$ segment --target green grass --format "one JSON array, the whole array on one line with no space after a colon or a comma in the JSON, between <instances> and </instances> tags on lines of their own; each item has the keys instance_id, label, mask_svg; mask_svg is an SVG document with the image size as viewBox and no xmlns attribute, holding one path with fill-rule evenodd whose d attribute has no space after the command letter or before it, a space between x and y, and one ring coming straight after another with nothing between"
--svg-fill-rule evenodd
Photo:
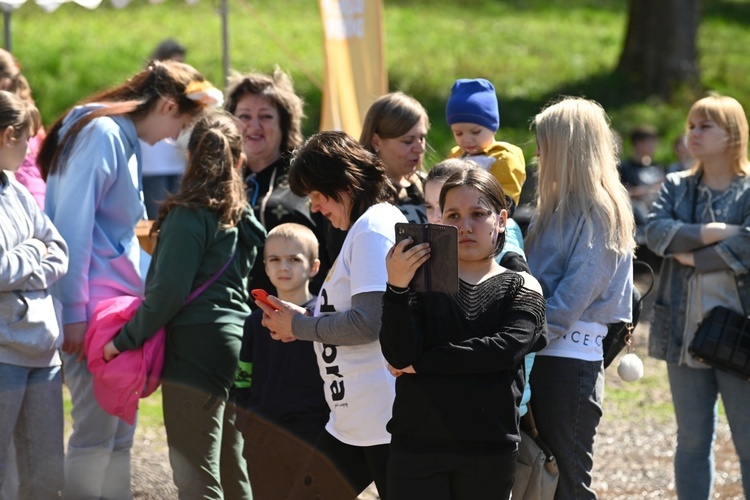
<instances>
[{"instance_id":1,"label":"green grass","mask_svg":"<svg viewBox=\"0 0 750 500\"><path fill-rule=\"evenodd\" d=\"M605 385L604 420L609 421L643 419L654 424L663 425L674 421L674 409L669 388L666 363L647 356L645 345L638 347L635 351L644 363L644 374L643 378L633 383L624 382L617 374L617 364L621 358L617 358L605 372L606 380ZM726 422L726 413L723 403L720 398L718 410L720 419ZM644 344L646 339L640 339Z\"/></svg>"},{"instance_id":2,"label":"green grass","mask_svg":"<svg viewBox=\"0 0 750 500\"><path fill-rule=\"evenodd\" d=\"M138 418L138 425L147 428L157 428L163 426L163 415L161 401L161 389L158 390L145 399L141 399L139 403ZM63 386L63 397L66 435L69 434L72 428L72 419L71 415L72 405L69 392L67 386Z\"/></svg>"},{"instance_id":3,"label":"green grass","mask_svg":"<svg viewBox=\"0 0 750 500\"><path fill-rule=\"evenodd\" d=\"M643 378L633 383L627 383L621 380L617 373L618 357L606 371L605 404L605 420L613 421L638 417L648 418L651 423L664 424L674 420L674 411L667 383L666 364L648 357L644 353L638 352L639 357L643 360L645 370Z\"/></svg>"},{"instance_id":4,"label":"green grass","mask_svg":"<svg viewBox=\"0 0 750 500\"><path fill-rule=\"evenodd\" d=\"M412 94L426 106L432 121L430 163L443 158L453 142L442 112L452 83L458 77L487 77L496 85L501 103L501 138L522 146L528 158L533 154L534 142L528 126L529 120L545 103L561 94L583 95L600 101L610 113L614 126L625 135L632 125L646 121L658 126L664 137L657 158L666 163L670 158L670 139L681 132L687 108L699 93L687 89L669 103L658 100L630 103L618 78L613 74L626 28L626 2L619 0L386 0L385 16L390 87ZM221 83L221 40L217 1L203 0L192 6L178 0L152 5L145 0L136 0L120 11L106 3L92 12L76 5L64 5L51 15L29 2L12 15L13 48L30 81L46 124L76 101L106 86L117 84L141 68L145 58L161 39L172 35L188 47L188 60L216 83ZM242 71L271 69L276 63L293 74L298 91L307 101L305 131L308 135L318 128L321 93L315 82L323 81L322 35L317 2L310 0L259 1L230 0L230 40L232 68ZM698 40L703 88L730 94L746 104L750 102L750 62L745 49L750 43L750 2L746 0L714 0L704 2L703 17Z\"/></svg>"}]
</instances>

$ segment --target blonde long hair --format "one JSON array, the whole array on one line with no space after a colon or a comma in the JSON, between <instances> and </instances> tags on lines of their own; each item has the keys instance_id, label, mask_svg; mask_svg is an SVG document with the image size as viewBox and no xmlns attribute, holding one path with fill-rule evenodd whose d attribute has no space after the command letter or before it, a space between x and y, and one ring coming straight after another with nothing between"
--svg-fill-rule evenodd
<instances>
[{"instance_id":1,"label":"blonde long hair","mask_svg":"<svg viewBox=\"0 0 750 500\"><path fill-rule=\"evenodd\" d=\"M581 214L587 221L598 220L605 232L604 238L606 247L620 254L626 254L635 248L634 232L635 226L631 204L626 190L620 181L617 168L618 146L605 111L598 103L581 98L567 97L543 109L533 120L539 153L539 164L536 220L529 232L528 239L529 244L551 228L554 213L560 211L559 224L556 229L560 242L568 220L576 214ZM589 231L588 238L593 238L593 226L588 224Z\"/></svg>"},{"instance_id":2,"label":"blonde long hair","mask_svg":"<svg viewBox=\"0 0 750 500\"><path fill-rule=\"evenodd\" d=\"M738 175L750 175L750 162L748 158L748 122L742 105L734 98L717 94L713 94L694 102L687 117L696 116L713 121L728 133L729 137L727 146L731 154L731 167L733 172ZM699 172L702 168L701 160L697 160L690 171ZM689 133L689 127L686 122L686 133Z\"/></svg>"}]
</instances>

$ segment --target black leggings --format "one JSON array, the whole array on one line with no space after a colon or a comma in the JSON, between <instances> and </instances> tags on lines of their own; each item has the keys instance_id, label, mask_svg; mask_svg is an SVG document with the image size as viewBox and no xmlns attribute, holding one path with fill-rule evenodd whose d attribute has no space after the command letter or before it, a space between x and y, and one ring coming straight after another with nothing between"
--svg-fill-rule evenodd
<instances>
[{"instance_id":1,"label":"black leggings","mask_svg":"<svg viewBox=\"0 0 750 500\"><path fill-rule=\"evenodd\" d=\"M375 482L381 500L386 500L390 498L386 490L386 474L389 456L389 444L362 447L345 444L325 431L318 441L317 448L327 456L347 479L353 488L359 493L365 489L371 482Z\"/></svg>"},{"instance_id":2,"label":"black leggings","mask_svg":"<svg viewBox=\"0 0 750 500\"><path fill-rule=\"evenodd\" d=\"M514 479L517 451L501 451L483 454L439 453L415 453L392 444L389 459L387 487L390 500L411 500L418 498L437 500L509 499Z\"/></svg>"}]
</instances>

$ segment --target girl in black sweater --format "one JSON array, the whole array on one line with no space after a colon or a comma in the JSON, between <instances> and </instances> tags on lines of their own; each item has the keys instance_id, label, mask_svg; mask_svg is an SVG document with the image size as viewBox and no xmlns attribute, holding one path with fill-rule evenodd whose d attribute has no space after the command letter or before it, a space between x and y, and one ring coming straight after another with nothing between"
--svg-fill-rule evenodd
<instances>
[{"instance_id":1,"label":"girl in black sweater","mask_svg":"<svg viewBox=\"0 0 750 500\"><path fill-rule=\"evenodd\" d=\"M443 223L456 226L459 231L459 266L460 288L457 294L433 292L409 293L409 283L417 268L430 257L429 243L410 246L409 238L395 245L387 255L388 286L383 298L383 314L380 338L383 353L397 382L393 414L387 428L392 435L388 472L388 492L391 500L418 498L446 499L508 498L512 487L519 436L519 405L525 382L523 359L528 352L538 350L546 345L545 303L538 282L528 274L508 271L493 260L502 249L507 218L505 197L499 184L490 174L479 168L455 173L447 180L439 195Z\"/></svg>"}]
</instances>

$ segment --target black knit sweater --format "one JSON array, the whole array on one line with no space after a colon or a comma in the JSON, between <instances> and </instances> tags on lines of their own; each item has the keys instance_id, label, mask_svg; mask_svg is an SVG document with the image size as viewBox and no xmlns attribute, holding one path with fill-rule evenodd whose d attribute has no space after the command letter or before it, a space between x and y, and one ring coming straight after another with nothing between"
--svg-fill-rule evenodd
<instances>
[{"instance_id":1,"label":"black knit sweater","mask_svg":"<svg viewBox=\"0 0 750 500\"><path fill-rule=\"evenodd\" d=\"M397 379L393 415L387 427L393 438L393 443L420 451L483 451L514 446L519 441L518 424L518 410L525 382L523 359L527 353L540 350L546 345L545 301L541 295L524 287L524 275L505 271L475 286L461 281L459 293L453 295L434 292L415 294L396 294L390 289L385 293L380 341L385 359L397 369L412 365L417 374L404 374Z\"/></svg>"}]
</instances>

